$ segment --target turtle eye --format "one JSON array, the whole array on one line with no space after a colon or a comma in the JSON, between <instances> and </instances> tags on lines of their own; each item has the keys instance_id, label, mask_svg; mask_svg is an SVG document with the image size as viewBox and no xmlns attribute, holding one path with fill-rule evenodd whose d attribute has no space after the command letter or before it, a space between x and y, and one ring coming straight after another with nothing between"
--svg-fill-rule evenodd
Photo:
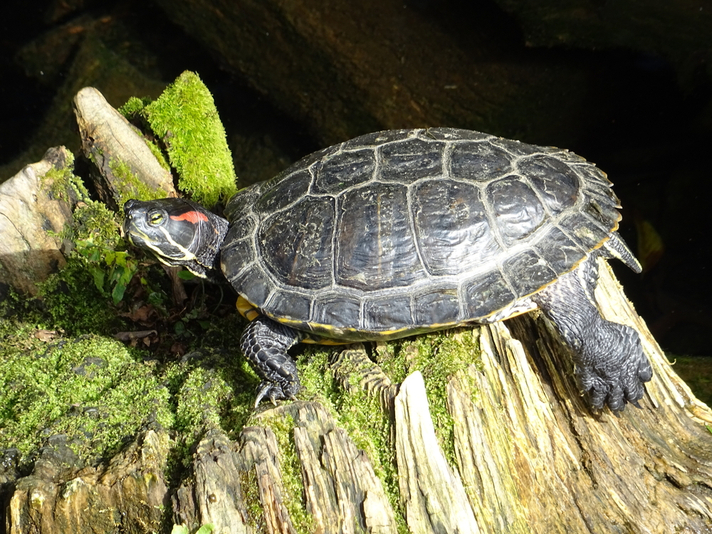
<instances>
[{"instance_id":1,"label":"turtle eye","mask_svg":"<svg viewBox=\"0 0 712 534\"><path fill-rule=\"evenodd\" d=\"M165 218L165 213L161 210L154 210L149 212L147 217L148 223L152 226L156 226L160 225L164 222Z\"/></svg>"}]
</instances>

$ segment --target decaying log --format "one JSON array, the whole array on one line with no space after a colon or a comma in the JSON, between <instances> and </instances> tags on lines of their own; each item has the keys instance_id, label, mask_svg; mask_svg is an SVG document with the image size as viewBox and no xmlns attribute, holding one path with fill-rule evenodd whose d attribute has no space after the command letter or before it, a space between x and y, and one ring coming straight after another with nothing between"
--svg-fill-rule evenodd
<instances>
[{"instance_id":1,"label":"decaying log","mask_svg":"<svg viewBox=\"0 0 712 534\"><path fill-rule=\"evenodd\" d=\"M8 534L30 533L39 534L115 532L142 534L160 529L167 498L167 487L163 478L170 442L167 433L148 431L129 447L105 465L77 469L76 457L67 444L60 443L46 447L36 463L32 474L18 481L6 511L6 530Z\"/></svg>"},{"instance_id":2,"label":"decaying log","mask_svg":"<svg viewBox=\"0 0 712 534\"><path fill-rule=\"evenodd\" d=\"M447 408L452 419L453 444L438 442L423 383L418 371L396 385L356 346L340 352L331 367L347 393L354 392L353 374L361 375L360 388L377 398L392 427L390 447L394 453L397 484L378 478L374 463L323 404L313 401L288 402L259 412L250 427L234 430L234 441L220 428L208 431L195 451L191 472L176 491L170 493L165 472L169 438L163 433L150 431L107 464L95 468L72 465L72 453L63 445L48 449L34 467L34 474L17 480L6 513L7 532L146 532L166 526L165 506L172 500L173 522L194 529L212 523L216 532L321 533L361 532L394 533L405 524L412 533L626 533L709 532L712 528L712 436L705 426L712 423L712 411L697 400L674 371L625 296L605 262L601 261L597 298L605 318L636 328L655 371L639 410L632 405L617 416L606 410L594 414L577 390L570 353L546 318L530 314L497 324L474 327L481 351L481 362L456 373L446 386ZM453 331L449 337L457 343L464 332ZM278 440L274 428L289 430ZM396 497L387 494L387 488L400 488ZM454 450L454 461L445 454L444 447Z\"/></svg>"},{"instance_id":3,"label":"decaying log","mask_svg":"<svg viewBox=\"0 0 712 534\"><path fill-rule=\"evenodd\" d=\"M41 161L24 167L19 173L0 185L0 271L0 280L18 290L33 295L37 293L37 284L45 280L49 274L65 263L61 233L72 220L72 208L79 198L73 190L65 184L56 183L53 177L46 175L52 170L63 172L73 159L65 147L55 147L48 150Z\"/></svg>"},{"instance_id":4,"label":"decaying log","mask_svg":"<svg viewBox=\"0 0 712 534\"><path fill-rule=\"evenodd\" d=\"M630 406L618 417L607 410L593 414L576 388L571 360L557 333L544 317L522 316L507 322L478 327L482 355L482 366L472 366L452 377L447 388L448 409L453 420L456 465L448 465L434 432L421 376L416 372L396 388L361 349L343 350L334 363L337 378L358 370L364 373L363 388L380 398L381 404L393 419L401 511L410 531L429 533L464 532L511 533L633 533L708 532L712 525L712 437L704 425L712 421L710 409L699 402L673 370L621 290L607 265L602 262L598 297L606 317L638 328L656 373L639 408ZM382 495L366 454L358 451L319 404L299 402L264 411L259 420L293 418L292 442L298 453L304 490L303 503L314 522L313 532L394 532L393 509ZM257 521L257 532L291 532L282 502L284 491L279 465L287 452L277 450L275 440L251 436L271 436L269 428L251 427L244 430L238 443L221 447L244 454L246 443L254 444L252 452L270 467L258 475L260 504L266 517L280 517L279 524ZM244 459L242 475L214 471L225 489L245 475ZM191 515L194 526L217 517L197 506ZM196 454L195 475L204 469L205 453ZM222 491L221 496L241 493ZM201 492L197 483L191 491ZM234 501L232 507L245 506Z\"/></svg>"},{"instance_id":5,"label":"decaying log","mask_svg":"<svg viewBox=\"0 0 712 534\"><path fill-rule=\"evenodd\" d=\"M176 196L171 172L161 166L144 139L129 123L125 118L112 107L98 90L92 87L85 87L78 92L74 99L74 108L82 143L82 149L86 157L95 164L102 179L96 181L96 187L103 201L115 208L122 198L143 198L140 188L147 188L152 192L151 198Z\"/></svg>"}]
</instances>

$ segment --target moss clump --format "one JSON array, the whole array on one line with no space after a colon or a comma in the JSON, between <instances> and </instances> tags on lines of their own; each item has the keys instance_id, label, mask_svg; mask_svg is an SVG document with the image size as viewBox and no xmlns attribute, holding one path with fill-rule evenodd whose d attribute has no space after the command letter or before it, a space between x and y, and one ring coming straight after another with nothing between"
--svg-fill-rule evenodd
<instances>
[{"instance_id":1,"label":"moss clump","mask_svg":"<svg viewBox=\"0 0 712 534\"><path fill-rule=\"evenodd\" d=\"M141 111L149 104L151 103L151 98L146 98L130 97L128 101L116 111L120 112L127 120L131 120L141 116L140 115Z\"/></svg>"},{"instance_id":2,"label":"moss clump","mask_svg":"<svg viewBox=\"0 0 712 534\"><path fill-rule=\"evenodd\" d=\"M232 389L223 377L215 369L199 367L189 370L183 365L181 369L173 369L172 373L180 372L182 383L177 393L176 420L176 426L191 446L197 442L208 429L220 427L221 415L225 408L226 403L232 395Z\"/></svg>"},{"instance_id":3,"label":"moss clump","mask_svg":"<svg viewBox=\"0 0 712 534\"><path fill-rule=\"evenodd\" d=\"M117 188L114 192L115 198L119 206L123 206L128 199L151 200L158 198L164 198L168 196L168 192L160 188L154 189L150 188L146 183L142 181L126 162L113 157L109 162L109 168L114 175L118 180L112 181ZM154 154L164 167L166 167L165 160L159 152ZM151 147L151 143L147 141L147 144Z\"/></svg>"},{"instance_id":4,"label":"moss clump","mask_svg":"<svg viewBox=\"0 0 712 534\"><path fill-rule=\"evenodd\" d=\"M196 74L186 71L155 101L145 106L140 112L156 135L163 140L166 146L170 162L179 173L179 188L191 194L194 199L209 208L213 207L218 201L227 199L236 192L236 178L231 155L227 142L224 128L220 120L212 96L207 88ZM133 100L130 104L131 109L139 107Z\"/></svg>"},{"instance_id":5,"label":"moss clump","mask_svg":"<svg viewBox=\"0 0 712 534\"><path fill-rule=\"evenodd\" d=\"M49 312L60 325L75 333L86 331L103 332L103 327L96 330L98 317L113 323L106 301L109 296L115 305L122 300L125 290L137 269L137 263L126 249L126 243L120 238L118 217L102 203L87 198L77 206L74 212L72 225L63 232L63 237L73 242L75 247L68 259L67 265L59 272L52 275L40 287L40 292L47 305ZM91 328L81 328L86 322Z\"/></svg>"},{"instance_id":6,"label":"moss clump","mask_svg":"<svg viewBox=\"0 0 712 534\"><path fill-rule=\"evenodd\" d=\"M153 423L169 429L174 424L168 401L169 392L152 373L153 369L138 358L138 353L118 342L97 336L87 336L72 340L62 339L46 344L31 336L32 327L11 321L3 321L0 331L3 364L0 368L0 448L16 447L25 457L40 447L51 436L64 435L77 454L86 462L91 463L117 452L126 440L132 439L142 426Z\"/></svg>"},{"instance_id":7,"label":"moss clump","mask_svg":"<svg viewBox=\"0 0 712 534\"><path fill-rule=\"evenodd\" d=\"M70 151L65 151L66 160L63 166L59 168L55 167L48 170L41 178L41 184L43 189L48 190L50 197L70 203L77 201L85 201L89 198L89 194L81 179L73 174L74 162L74 156Z\"/></svg>"}]
</instances>

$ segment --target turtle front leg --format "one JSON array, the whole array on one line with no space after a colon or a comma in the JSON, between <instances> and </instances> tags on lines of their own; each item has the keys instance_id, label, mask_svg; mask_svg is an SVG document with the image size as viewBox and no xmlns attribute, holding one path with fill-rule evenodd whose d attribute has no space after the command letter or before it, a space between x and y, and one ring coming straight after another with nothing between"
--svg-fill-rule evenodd
<instances>
[{"instance_id":1,"label":"turtle front leg","mask_svg":"<svg viewBox=\"0 0 712 534\"><path fill-rule=\"evenodd\" d=\"M287 353L288 349L300 341L301 337L300 333L295 330L263 316L259 316L248 324L243 333L240 340L241 349L251 366L262 380L257 393L255 408L266 397L274 403L280 399L294 399L301 387L295 362Z\"/></svg>"},{"instance_id":2,"label":"turtle front leg","mask_svg":"<svg viewBox=\"0 0 712 534\"><path fill-rule=\"evenodd\" d=\"M604 320L600 314L593 294L598 277L596 259L593 254L576 270L560 277L557 281L532 297L546 315L554 322L563 338L574 352L576 372L581 388L590 395L591 406L600 410L606 403L613 412L623 410L627 401L634 404L644 396L644 383L652 379L652 369L648 359L643 351L638 333L632 327Z\"/></svg>"}]
</instances>

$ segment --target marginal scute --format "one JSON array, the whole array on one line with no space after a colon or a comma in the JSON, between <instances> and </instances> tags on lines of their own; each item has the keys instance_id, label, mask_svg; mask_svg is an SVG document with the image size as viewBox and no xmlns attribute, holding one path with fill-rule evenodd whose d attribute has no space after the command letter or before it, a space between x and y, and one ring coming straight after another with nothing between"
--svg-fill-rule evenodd
<instances>
[{"instance_id":1,"label":"marginal scute","mask_svg":"<svg viewBox=\"0 0 712 534\"><path fill-rule=\"evenodd\" d=\"M537 190L551 215L555 216L567 209L573 208L579 196L579 176L567 165L551 157L545 156L535 156L524 160L517 165L519 174L528 178Z\"/></svg>"},{"instance_id":2,"label":"marginal scute","mask_svg":"<svg viewBox=\"0 0 712 534\"><path fill-rule=\"evenodd\" d=\"M228 202L225 208L224 213L225 217L231 222L235 222L247 217L261 193L262 187L265 183L257 183L238 191Z\"/></svg>"},{"instance_id":3,"label":"marginal scute","mask_svg":"<svg viewBox=\"0 0 712 534\"><path fill-rule=\"evenodd\" d=\"M598 190L607 190L611 196L615 196L610 188L612 184L605 173L590 163L585 165L576 165L576 169L584 179L592 185L598 186Z\"/></svg>"},{"instance_id":4,"label":"marginal scute","mask_svg":"<svg viewBox=\"0 0 712 534\"><path fill-rule=\"evenodd\" d=\"M487 217L485 207L480 198L480 191L475 185L449 180L434 180L420 183L413 190L413 214L418 244L425 266L431 275L455 275L465 272L494 260L502 251L494 236Z\"/></svg>"},{"instance_id":5,"label":"marginal scute","mask_svg":"<svg viewBox=\"0 0 712 534\"><path fill-rule=\"evenodd\" d=\"M273 294L268 305L272 309L280 309L280 318L286 319L292 321L306 322L311 310L311 299L302 294L283 289Z\"/></svg>"},{"instance_id":6,"label":"marginal scute","mask_svg":"<svg viewBox=\"0 0 712 534\"><path fill-rule=\"evenodd\" d=\"M599 247L599 245L608 239L609 231L602 228L589 217L587 217L584 213L573 211L560 222L560 226L567 229L570 235L575 238L583 250L592 250Z\"/></svg>"},{"instance_id":7,"label":"marginal scute","mask_svg":"<svg viewBox=\"0 0 712 534\"><path fill-rule=\"evenodd\" d=\"M503 308L514 301L516 297L510 289L501 273L497 270L493 270L478 276L470 280L465 281L463 294L464 300L464 316L460 317L461 322L462 321L484 317L499 309Z\"/></svg>"},{"instance_id":8,"label":"marginal scute","mask_svg":"<svg viewBox=\"0 0 712 534\"><path fill-rule=\"evenodd\" d=\"M360 301L352 296L332 293L328 293L315 298L312 315L311 322L321 325L329 325L338 328L351 329L356 328L361 325L361 305Z\"/></svg>"},{"instance_id":9,"label":"marginal scute","mask_svg":"<svg viewBox=\"0 0 712 534\"><path fill-rule=\"evenodd\" d=\"M533 247L536 252L557 275L565 273L573 269L577 263L579 263L586 253L582 248L573 241L558 227L554 227L547 231L543 238Z\"/></svg>"},{"instance_id":10,"label":"marginal scute","mask_svg":"<svg viewBox=\"0 0 712 534\"><path fill-rule=\"evenodd\" d=\"M608 198L597 196L591 196L590 201L583 206L582 210L606 228L612 228L619 219L620 217L619 213L616 209L615 204Z\"/></svg>"},{"instance_id":11,"label":"marginal scute","mask_svg":"<svg viewBox=\"0 0 712 534\"><path fill-rule=\"evenodd\" d=\"M517 297L521 298L531 294L537 291L556 278L557 274L547 265L545 261L532 250L526 250L508 259L504 263L503 268L508 278L511 285L517 293Z\"/></svg>"},{"instance_id":12,"label":"marginal scute","mask_svg":"<svg viewBox=\"0 0 712 534\"><path fill-rule=\"evenodd\" d=\"M431 288L414 296L414 321L416 325L445 324L452 323L456 321L459 315L460 305L458 294L457 287L451 286L449 287L443 287Z\"/></svg>"},{"instance_id":13,"label":"marginal scute","mask_svg":"<svg viewBox=\"0 0 712 534\"><path fill-rule=\"evenodd\" d=\"M410 297L406 295L395 297L385 297L378 299L369 299L364 302L364 330L377 331L385 329L394 330L413 326L411 310Z\"/></svg>"},{"instance_id":14,"label":"marginal scute","mask_svg":"<svg viewBox=\"0 0 712 534\"><path fill-rule=\"evenodd\" d=\"M257 264L253 269L244 271L230 281L234 288L250 302L254 304L257 308L263 308L266 303L274 285L263 270Z\"/></svg>"},{"instance_id":15,"label":"marginal scute","mask_svg":"<svg viewBox=\"0 0 712 534\"><path fill-rule=\"evenodd\" d=\"M231 229L228 234L225 243L221 249L221 268L227 279L232 283L231 277L240 272L246 266L255 261L255 251L251 241L246 239L237 240L233 238L235 234Z\"/></svg>"},{"instance_id":16,"label":"marginal scute","mask_svg":"<svg viewBox=\"0 0 712 534\"><path fill-rule=\"evenodd\" d=\"M221 253L224 257L226 253L226 250L231 248L234 242L239 241L248 240L252 243L256 229L257 223L253 218L248 215L246 215L229 226L228 232L221 248ZM233 261L237 261L243 263L247 263L253 260L249 258L241 259L238 255ZM229 263L229 265L235 265L239 266L240 264ZM250 251L250 255L254 256L254 251Z\"/></svg>"}]
</instances>

